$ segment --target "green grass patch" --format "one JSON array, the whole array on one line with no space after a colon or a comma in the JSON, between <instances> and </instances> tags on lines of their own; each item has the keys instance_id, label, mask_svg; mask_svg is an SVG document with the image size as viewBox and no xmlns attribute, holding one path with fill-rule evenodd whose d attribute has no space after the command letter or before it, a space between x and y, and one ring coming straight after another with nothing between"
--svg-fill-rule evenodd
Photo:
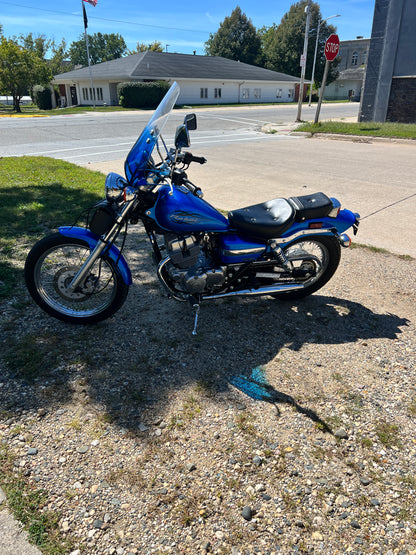
<instances>
[{"instance_id":1,"label":"green grass patch","mask_svg":"<svg viewBox=\"0 0 416 555\"><path fill-rule=\"evenodd\" d=\"M60 514L45 509L48 499L46 492L33 486L26 477L14 470L13 457L6 449L0 447L0 485L6 494L8 507L13 516L20 521L28 533L30 542L39 547L44 555L56 555L68 553L75 547L72 543L61 539L59 529Z\"/></svg>"},{"instance_id":2,"label":"green grass patch","mask_svg":"<svg viewBox=\"0 0 416 555\"><path fill-rule=\"evenodd\" d=\"M29 246L42 236L61 225L70 225L74 223L78 215L102 197L105 177L100 172L93 172L70 163L50 158L25 156L0 158L0 192L2 216L0 222L0 297L6 297L12 293L19 280L24 259L22 245ZM17 268L15 263L16 259L21 259L21 265Z\"/></svg>"},{"instance_id":3,"label":"green grass patch","mask_svg":"<svg viewBox=\"0 0 416 555\"><path fill-rule=\"evenodd\" d=\"M351 135L394 138L416 139L416 124L367 122L357 123L351 123L335 121L328 121L326 122L320 122L316 124L312 123L306 123L297 128L297 131L308 132L313 134L318 133L325 133Z\"/></svg>"}]
</instances>

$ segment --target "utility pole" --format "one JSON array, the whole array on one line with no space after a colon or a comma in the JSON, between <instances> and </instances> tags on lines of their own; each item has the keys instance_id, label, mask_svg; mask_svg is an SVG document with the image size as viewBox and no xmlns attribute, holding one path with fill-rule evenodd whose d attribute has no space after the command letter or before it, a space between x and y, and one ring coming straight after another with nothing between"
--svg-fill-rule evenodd
<instances>
[{"instance_id":1,"label":"utility pole","mask_svg":"<svg viewBox=\"0 0 416 555\"><path fill-rule=\"evenodd\" d=\"M303 96L303 92L305 76L306 67L307 51L308 45L309 31L311 11L311 0L309 0L305 11L307 11L307 15L305 31L304 45L303 49L303 53L301 57L301 78L299 91L298 108L297 117L296 121L301 121L301 116Z\"/></svg>"}]
</instances>

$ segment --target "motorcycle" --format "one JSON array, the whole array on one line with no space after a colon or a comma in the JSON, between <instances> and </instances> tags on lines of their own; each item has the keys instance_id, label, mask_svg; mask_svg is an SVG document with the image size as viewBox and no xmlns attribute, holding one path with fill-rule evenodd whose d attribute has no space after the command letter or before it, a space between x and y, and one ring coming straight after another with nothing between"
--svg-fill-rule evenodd
<instances>
[{"instance_id":1,"label":"motorcycle","mask_svg":"<svg viewBox=\"0 0 416 555\"><path fill-rule=\"evenodd\" d=\"M188 114L176 130L174 147L169 150L162 136L162 131L179 95L179 85L173 83L127 156L125 163L125 178L115 173L107 175L105 183L105 198L92 207L85 227L66 226L36 243L28 254L25 265L25 279L28 290L34 300L45 312L63 321L78 324L92 324L112 316L125 302L132 279L130 268L123 254L128 225L141 222L150 241L159 279L168 296L179 301L189 301L195 310L194 335L196 331L200 304L204 301L239 296L258 296L267 295L283 300L300 299L317 291L329 281L338 267L342 247L347 247L352 243L345 231L352 227L356 235L359 223L359 215L341 207L340 201L321 192L303 196L275 199L230 211L227 217L204 200L201 189L189 181L186 173L191 163L204 164L207 159L190 154L190 132L198 127L195 114ZM153 157L155 148L160 161L156 162Z\"/></svg>"}]
</instances>

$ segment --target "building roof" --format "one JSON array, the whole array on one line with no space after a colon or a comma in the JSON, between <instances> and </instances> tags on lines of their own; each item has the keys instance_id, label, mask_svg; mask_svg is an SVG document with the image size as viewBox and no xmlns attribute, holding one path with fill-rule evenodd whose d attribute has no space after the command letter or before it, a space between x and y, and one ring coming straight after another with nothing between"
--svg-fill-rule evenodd
<instances>
[{"instance_id":1,"label":"building roof","mask_svg":"<svg viewBox=\"0 0 416 555\"><path fill-rule=\"evenodd\" d=\"M364 77L365 69L364 67L361 67L357 68L351 68L340 71L336 81L351 80L353 80L362 81Z\"/></svg>"},{"instance_id":2,"label":"building roof","mask_svg":"<svg viewBox=\"0 0 416 555\"><path fill-rule=\"evenodd\" d=\"M208 79L257 81L300 82L299 78L248 64L220 57L146 51L91 66L94 79L136 80L147 79ZM60 74L55 76L54 81L89 79L89 67L83 68Z\"/></svg>"}]
</instances>

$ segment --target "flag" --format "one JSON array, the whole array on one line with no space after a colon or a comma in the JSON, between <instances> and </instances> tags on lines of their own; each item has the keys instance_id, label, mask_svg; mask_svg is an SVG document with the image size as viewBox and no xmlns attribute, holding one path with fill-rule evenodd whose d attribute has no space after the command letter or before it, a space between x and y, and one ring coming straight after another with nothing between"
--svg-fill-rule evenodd
<instances>
[{"instance_id":1,"label":"flag","mask_svg":"<svg viewBox=\"0 0 416 555\"><path fill-rule=\"evenodd\" d=\"M83 4L82 8L83 6L83 14L84 24L84 28L87 29L88 25L88 21L86 12L85 7Z\"/></svg>"},{"instance_id":2,"label":"flag","mask_svg":"<svg viewBox=\"0 0 416 555\"><path fill-rule=\"evenodd\" d=\"M87 2L91 4L95 7L97 3L97 0L84 0L82 1Z\"/></svg>"}]
</instances>

